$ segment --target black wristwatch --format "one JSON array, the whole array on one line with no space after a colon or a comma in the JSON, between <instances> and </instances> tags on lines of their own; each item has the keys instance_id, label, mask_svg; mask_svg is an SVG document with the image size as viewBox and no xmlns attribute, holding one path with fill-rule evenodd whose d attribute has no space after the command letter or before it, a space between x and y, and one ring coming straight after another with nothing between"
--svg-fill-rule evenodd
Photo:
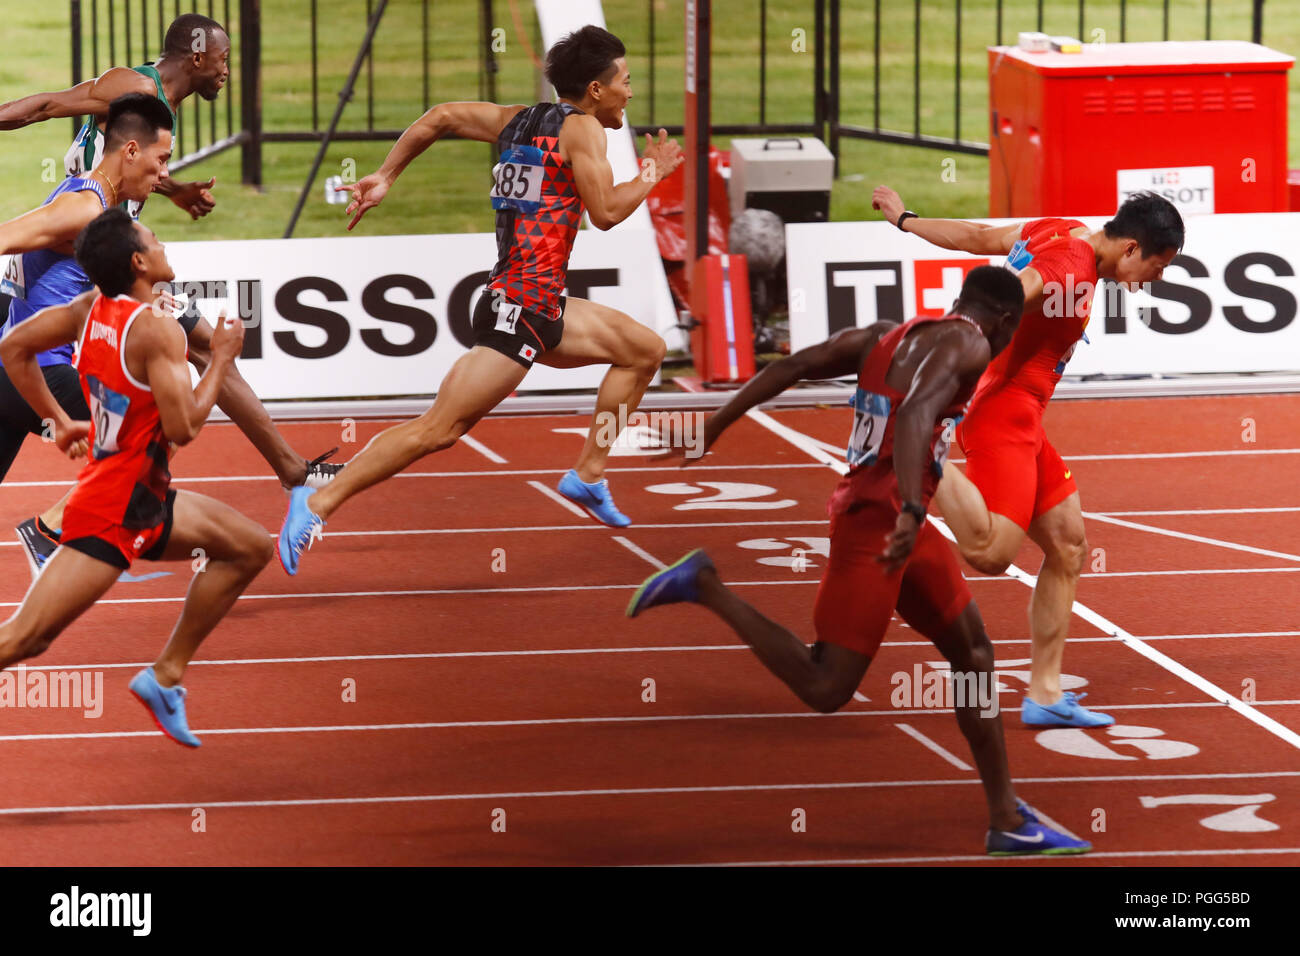
<instances>
[{"instance_id":1,"label":"black wristwatch","mask_svg":"<svg viewBox=\"0 0 1300 956\"><path fill-rule=\"evenodd\" d=\"M902 223L908 218L919 218L918 214L909 210L903 211L895 222L896 227L902 231Z\"/></svg>"},{"instance_id":2,"label":"black wristwatch","mask_svg":"<svg viewBox=\"0 0 1300 956\"><path fill-rule=\"evenodd\" d=\"M902 513L911 514L917 521L918 525L924 524L926 517L926 510L921 504L913 502L904 502L901 508Z\"/></svg>"}]
</instances>

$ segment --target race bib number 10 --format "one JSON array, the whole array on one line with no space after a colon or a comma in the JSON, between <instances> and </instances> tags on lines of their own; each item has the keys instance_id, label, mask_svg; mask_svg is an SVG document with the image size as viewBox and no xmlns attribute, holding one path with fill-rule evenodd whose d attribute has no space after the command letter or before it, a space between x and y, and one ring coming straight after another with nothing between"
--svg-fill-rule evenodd
<instances>
[{"instance_id":1,"label":"race bib number 10","mask_svg":"<svg viewBox=\"0 0 1300 956\"><path fill-rule=\"evenodd\" d=\"M543 154L539 148L531 146L518 146L505 151L493 171L493 185L490 195L493 210L514 210L530 214L536 212L540 205L544 175Z\"/></svg>"},{"instance_id":2,"label":"race bib number 10","mask_svg":"<svg viewBox=\"0 0 1300 956\"><path fill-rule=\"evenodd\" d=\"M110 389L93 376L87 376L86 380L90 392L91 402L91 410L94 434L93 456L95 460L102 460L120 451L118 440L120 429L129 406L129 398Z\"/></svg>"},{"instance_id":3,"label":"race bib number 10","mask_svg":"<svg viewBox=\"0 0 1300 956\"><path fill-rule=\"evenodd\" d=\"M846 456L850 467L873 464L876 460L884 438L891 407L887 397L858 388L849 403L855 410L854 423Z\"/></svg>"}]
</instances>

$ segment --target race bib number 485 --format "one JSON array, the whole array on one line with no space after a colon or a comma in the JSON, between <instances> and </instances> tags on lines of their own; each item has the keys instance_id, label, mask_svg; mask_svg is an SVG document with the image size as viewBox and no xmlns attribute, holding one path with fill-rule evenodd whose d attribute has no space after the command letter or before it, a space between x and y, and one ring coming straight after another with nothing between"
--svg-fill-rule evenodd
<instances>
[{"instance_id":1,"label":"race bib number 485","mask_svg":"<svg viewBox=\"0 0 1300 956\"><path fill-rule=\"evenodd\" d=\"M852 467L872 464L876 461L883 442L891 406L887 397L858 388L849 403L855 409L854 422L846 455L848 464Z\"/></svg>"},{"instance_id":2,"label":"race bib number 485","mask_svg":"<svg viewBox=\"0 0 1300 956\"><path fill-rule=\"evenodd\" d=\"M496 210L511 209L526 213L536 212L540 205L544 174L543 155L539 148L531 146L518 146L505 151L493 171L493 185L490 195L492 207Z\"/></svg>"},{"instance_id":3,"label":"race bib number 485","mask_svg":"<svg viewBox=\"0 0 1300 956\"><path fill-rule=\"evenodd\" d=\"M101 460L121 451L118 442L119 432L130 403L128 397L115 392L107 387L92 375L86 377L91 399L90 406L94 432L93 456L95 460Z\"/></svg>"}]
</instances>

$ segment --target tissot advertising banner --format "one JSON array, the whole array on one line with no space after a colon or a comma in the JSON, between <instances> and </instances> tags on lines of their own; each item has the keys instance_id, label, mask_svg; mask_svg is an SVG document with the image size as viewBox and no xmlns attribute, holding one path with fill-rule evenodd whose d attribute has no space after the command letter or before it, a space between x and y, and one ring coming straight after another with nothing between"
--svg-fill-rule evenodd
<instances>
[{"instance_id":1,"label":"tissot advertising banner","mask_svg":"<svg viewBox=\"0 0 1300 956\"><path fill-rule=\"evenodd\" d=\"M1300 213L1187 216L1185 248L1148 292L1128 293L1103 280L1094 298L1086 339L1076 348L1064 374L1228 373L1300 369L1300 325L1297 320ZM957 296L965 272L982 263L1002 264L1001 257L983 258L941 249L883 222L788 224L787 228L787 274L791 307L791 347L796 350L821 341L839 329L870 324L878 319L901 320L920 314L943 314ZM1105 219L1082 218L1089 227L1100 227Z\"/></svg>"},{"instance_id":2,"label":"tissot advertising banner","mask_svg":"<svg viewBox=\"0 0 1300 956\"><path fill-rule=\"evenodd\" d=\"M497 256L493 234L465 234L167 243L167 254L177 276L177 289L195 301L199 311L213 322L221 307L246 319L245 346L237 367L263 400L417 395L435 392L452 364L470 345L470 315ZM639 234L583 230L577 237L568 275L568 293L616 308L654 329L664 329L677 320L673 314L657 315L654 281L663 282L660 262L646 259L646 244ZM520 390L595 388L608 365L558 371L538 364L528 373Z\"/></svg>"}]
</instances>

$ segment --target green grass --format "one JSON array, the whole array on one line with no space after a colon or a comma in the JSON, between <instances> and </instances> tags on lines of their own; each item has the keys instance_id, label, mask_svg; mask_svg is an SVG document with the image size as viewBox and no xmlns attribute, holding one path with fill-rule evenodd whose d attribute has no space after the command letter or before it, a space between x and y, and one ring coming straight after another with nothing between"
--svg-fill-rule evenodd
<instances>
[{"instance_id":1,"label":"green grass","mask_svg":"<svg viewBox=\"0 0 1300 956\"><path fill-rule=\"evenodd\" d=\"M953 106L956 37L953 0L922 0L920 90L912 81L913 7L902 0L882 0L880 128L911 132L917 108L922 133L950 137L959 129ZM870 190L877 181L894 184L913 206L934 215L980 216L988 214L988 164L984 157L955 153L956 183L941 179L944 151L842 139L840 178L833 187L832 219L871 219ZM314 144L268 144L264 151L264 191L240 186L239 153L232 150L187 170L183 178L218 177L218 209L196 225L166 200L153 199L145 218L167 239L273 238L282 234L317 148ZM490 152L484 144L445 142L436 145L408 169L388 200L357 227L358 234L486 232L494 226L486 197ZM606 21L627 42L635 92L628 116L633 124L682 122L683 0L605 0ZM376 128L403 128L422 113L422 23L419 3L393 2L378 32L372 98L364 70L341 127L362 130L371 110ZM267 130L305 130L312 125L309 30L302 18L306 0L263 0L263 109ZM54 0L5 12L6 57L0 60L0 100L66 86L70 77L67 3ZM766 119L770 122L807 122L813 114L813 0L768 0ZM713 112L716 123L758 122L760 116L758 3L754 0L714 0ZM70 121L56 121L0 135L0 218L10 218L39 203L53 186L42 174L52 160L57 171L71 137ZM480 98L476 4L440 0L432 4L430 101ZM842 4L842 121L873 127L877 123L873 81L874 2L851 0ZM968 140L987 140L986 46L995 42L995 0L962 0L960 136ZM320 0L319 125L327 125L364 28L364 0ZM532 2L515 0L525 35L515 29L510 0L495 0L494 23L506 31L496 96L501 102L532 102L538 98L537 73L528 47L541 54ZM391 144L344 142L331 146L294 235L341 235L343 208L323 203L323 180L351 160L360 176L379 165ZM1263 40L1283 52L1300 49L1300 3L1267 3ZM1214 0L1213 39L1249 39L1251 0ZM1120 35L1119 0L1087 0L1084 41L1117 41ZM1162 0L1128 0L1127 40L1160 40ZM1170 40L1205 38L1203 0L1171 0ZM1017 31L1037 28L1037 0L1010 0L1004 4L1003 40L1013 42ZM1077 3L1044 2L1046 32L1078 34ZM650 1L655 4L653 113L650 92ZM1291 112L1300 106L1300 72L1291 71ZM1291 154L1297 155L1300 126L1290 130ZM131 64L147 59L135 42ZM193 115L181 119L192 143ZM101 41L101 68L107 57L107 37ZM119 41L117 63L127 62Z\"/></svg>"}]
</instances>

